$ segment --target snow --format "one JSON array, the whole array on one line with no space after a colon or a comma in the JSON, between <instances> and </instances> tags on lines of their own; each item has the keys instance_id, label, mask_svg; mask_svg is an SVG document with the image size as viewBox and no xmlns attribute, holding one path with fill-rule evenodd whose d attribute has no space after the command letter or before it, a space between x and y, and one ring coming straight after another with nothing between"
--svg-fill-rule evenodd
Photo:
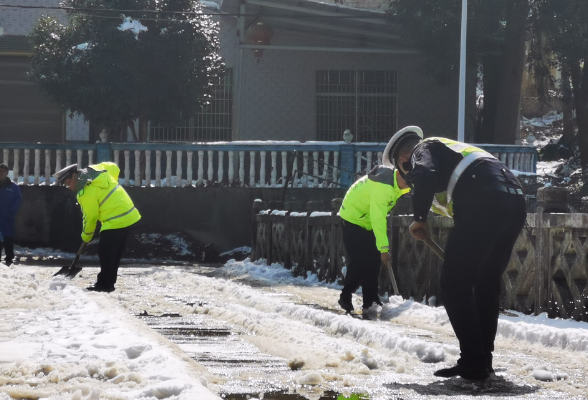
<instances>
[{"instance_id":1,"label":"snow","mask_svg":"<svg viewBox=\"0 0 588 400\"><path fill-rule=\"evenodd\" d=\"M436 381L431 372L441 366L453 364L460 355L444 308L427 306L436 299L403 299L398 296L386 296L383 307L371 311L379 313L378 321L367 321L324 309L334 307L342 286L337 283L320 282L314 273L296 277L279 263L268 265L263 261L247 261L231 260L206 276L192 273L188 268L139 265L131 271L124 268L120 271L116 291L110 294L88 292L81 288L95 278L95 273L71 281L50 277L55 269L32 265L19 265L14 268L0 267L0 400L4 392L15 398L30 398L96 400L100 398L135 399L220 399L212 389L214 381L204 368L194 362L178 347L149 328L134 316L137 310L144 310L151 315L163 312L201 315L221 321L248 333L243 337L264 352L286 359L296 372L294 384L315 386L341 384L345 386L367 379L372 374L386 372L392 380ZM586 384L576 382L569 388L575 372L588 365L588 323L526 315L512 311L499 319L495 364L522 382L548 382L575 394L587 392ZM162 304L171 292L176 296L196 294L207 301L191 306ZM560 362L545 363L533 362L527 357L546 354ZM58 252L36 249L28 252L39 257L60 256ZM504 356L501 351L514 352L526 348L525 358Z\"/></svg>"}]
</instances>

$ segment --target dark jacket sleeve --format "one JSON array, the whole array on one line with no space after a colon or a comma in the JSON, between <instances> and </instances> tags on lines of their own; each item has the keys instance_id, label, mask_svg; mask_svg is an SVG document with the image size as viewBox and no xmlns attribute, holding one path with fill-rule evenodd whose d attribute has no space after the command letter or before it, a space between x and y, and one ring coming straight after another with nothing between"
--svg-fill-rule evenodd
<instances>
[{"instance_id":1,"label":"dark jacket sleeve","mask_svg":"<svg viewBox=\"0 0 588 400\"><path fill-rule=\"evenodd\" d=\"M413 152L410 162L412 168L407 176L407 180L412 187L412 200L414 219L416 221L425 222L433 201L435 190L435 183L437 171L433 157L428 146L420 145Z\"/></svg>"},{"instance_id":2,"label":"dark jacket sleeve","mask_svg":"<svg viewBox=\"0 0 588 400\"><path fill-rule=\"evenodd\" d=\"M16 214L21 205L22 201L21 193L19 188L14 182L12 183L14 190L14 200L12 204L11 210L13 214Z\"/></svg>"}]
</instances>

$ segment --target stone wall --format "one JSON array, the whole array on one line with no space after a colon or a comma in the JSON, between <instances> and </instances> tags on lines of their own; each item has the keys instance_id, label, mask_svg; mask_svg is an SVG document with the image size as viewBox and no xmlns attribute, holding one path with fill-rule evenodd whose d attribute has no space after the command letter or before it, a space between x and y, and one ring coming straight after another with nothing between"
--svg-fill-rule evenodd
<instances>
[{"instance_id":1,"label":"stone wall","mask_svg":"<svg viewBox=\"0 0 588 400\"><path fill-rule=\"evenodd\" d=\"M324 204L324 208L328 208L332 198L344 196L344 190L323 188L319 189L305 188L286 189L276 188L236 188L214 187L201 188L189 187L182 188L164 187L147 188L135 187L125 187L142 216L141 224L187 232L202 243L213 243L218 251L225 251L241 246L251 246L251 228L252 220L251 205L255 199L261 199L268 204L286 199L292 210L305 211L308 200L314 200ZM51 186L20 186L23 199L23 203L16 217L16 244L34 247L48 247L76 252L81 242L80 236L82 223L80 210L72 193L63 187Z\"/></svg>"},{"instance_id":2,"label":"stone wall","mask_svg":"<svg viewBox=\"0 0 588 400\"><path fill-rule=\"evenodd\" d=\"M549 316L588 321L588 265L586 259L588 252L588 214L539 214L527 215L527 223L517 241L507 269L502 279L502 306L507 309L536 314L547 312ZM266 212L255 215L253 259L265 259L269 262L282 262L285 268L291 269L298 275L304 275L308 272L316 273L321 280L332 282L343 277L341 270L345 263L345 252L342 240L340 219L337 215ZM413 239L407 230L414 218L408 216L390 216L388 223L394 270L401 296L421 301L436 296L439 304L443 304L438 285L442 262L424 243ZM432 239L443 247L452 224L452 219L441 217L428 218ZM392 293L386 269L382 268L380 276L380 291Z\"/></svg>"}]
</instances>

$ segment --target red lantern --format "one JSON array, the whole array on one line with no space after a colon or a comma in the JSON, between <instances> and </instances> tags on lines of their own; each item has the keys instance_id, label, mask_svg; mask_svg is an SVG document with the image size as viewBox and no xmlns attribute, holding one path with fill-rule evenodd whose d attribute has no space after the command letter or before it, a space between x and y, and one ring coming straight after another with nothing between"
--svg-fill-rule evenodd
<instances>
[{"instance_id":1,"label":"red lantern","mask_svg":"<svg viewBox=\"0 0 588 400\"><path fill-rule=\"evenodd\" d=\"M249 28L247 41L251 44L258 45L269 45L274 32L271 26L267 25L262 22L258 22ZM254 56L259 59L263 54L263 49L254 49Z\"/></svg>"}]
</instances>

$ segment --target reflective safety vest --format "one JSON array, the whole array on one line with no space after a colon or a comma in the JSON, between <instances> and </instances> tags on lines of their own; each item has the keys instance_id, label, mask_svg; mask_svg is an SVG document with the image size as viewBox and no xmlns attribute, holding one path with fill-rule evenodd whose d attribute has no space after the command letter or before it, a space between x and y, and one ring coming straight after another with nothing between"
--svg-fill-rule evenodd
<instances>
[{"instance_id":1,"label":"reflective safety vest","mask_svg":"<svg viewBox=\"0 0 588 400\"><path fill-rule=\"evenodd\" d=\"M340 217L346 221L357 225L369 231L373 230L376 240L376 246L380 252L389 252L389 244L387 232L387 215L402 195L410 191L410 188L402 189L398 187L397 177L395 169L383 166L377 166L365 176L356 181L348 190L342 203L339 213Z\"/></svg>"},{"instance_id":2,"label":"reflective safety vest","mask_svg":"<svg viewBox=\"0 0 588 400\"><path fill-rule=\"evenodd\" d=\"M465 170L476 160L483 158L496 159L493 155L483 150L472 145L444 138L432 137L423 140L423 142L434 140L440 141L453 151L462 155L463 159L457 164L450 177L446 191L435 194L431 210L435 213L453 218L453 207L452 194L459 179Z\"/></svg>"},{"instance_id":3,"label":"reflective safety vest","mask_svg":"<svg viewBox=\"0 0 588 400\"><path fill-rule=\"evenodd\" d=\"M96 227L97 221L101 221L101 230L118 229L124 228L132 225L141 219L141 215L124 189L118 182L120 170L117 165L111 162L105 162L90 166L80 172L76 188L78 190L77 199L82 209L83 215L83 224L82 239L88 243L92 238Z\"/></svg>"}]
</instances>

